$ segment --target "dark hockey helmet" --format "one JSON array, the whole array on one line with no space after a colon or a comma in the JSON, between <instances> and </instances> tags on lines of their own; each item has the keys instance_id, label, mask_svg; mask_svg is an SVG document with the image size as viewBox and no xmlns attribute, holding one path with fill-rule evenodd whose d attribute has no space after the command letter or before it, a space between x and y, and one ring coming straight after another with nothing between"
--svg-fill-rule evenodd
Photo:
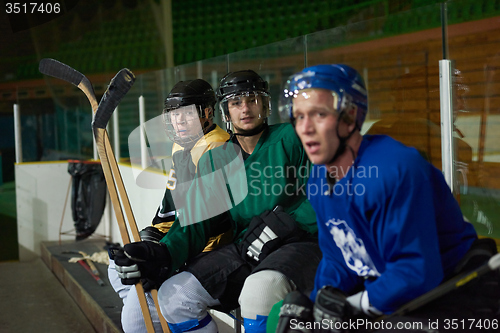
<instances>
[{"instance_id":1,"label":"dark hockey helmet","mask_svg":"<svg viewBox=\"0 0 500 333\"><path fill-rule=\"evenodd\" d=\"M200 123L199 118L213 118L213 112L216 102L215 92L209 83L201 79L181 81L174 86L165 100L163 113L163 117L166 128L167 135L170 140L182 145L198 141L204 134L205 125ZM209 109L207 113L205 109Z\"/></svg>"},{"instance_id":2,"label":"dark hockey helmet","mask_svg":"<svg viewBox=\"0 0 500 333\"><path fill-rule=\"evenodd\" d=\"M363 79L357 71L351 67L343 64L319 65L309 67L290 77L286 82L279 101L279 112L282 119L290 121L294 124L293 107L293 99L298 96L300 90L313 89L323 89L330 90L334 96L334 108L339 114L354 106L357 108L356 120L356 126L360 130L364 122L367 112L367 93Z\"/></svg>"},{"instance_id":3,"label":"dark hockey helmet","mask_svg":"<svg viewBox=\"0 0 500 333\"><path fill-rule=\"evenodd\" d=\"M226 123L231 122L228 106L228 101L239 98L243 96L259 96L262 103L262 112L260 116L265 119L270 115L271 110L271 106L268 82L266 81L253 70L243 70L241 71L231 72L225 75L221 80L219 86L216 91L217 99L219 103L219 108L222 114L222 118Z\"/></svg>"}]
</instances>

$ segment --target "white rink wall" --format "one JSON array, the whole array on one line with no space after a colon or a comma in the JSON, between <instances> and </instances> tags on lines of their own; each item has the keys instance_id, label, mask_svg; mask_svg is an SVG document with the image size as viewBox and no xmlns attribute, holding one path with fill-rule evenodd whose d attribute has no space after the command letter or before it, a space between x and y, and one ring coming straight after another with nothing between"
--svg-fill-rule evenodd
<instances>
[{"instance_id":1,"label":"white rink wall","mask_svg":"<svg viewBox=\"0 0 500 333\"><path fill-rule=\"evenodd\" d=\"M20 261L28 261L40 255L40 243L46 241L71 240L75 239L71 208L71 191L67 193L71 178L67 171L68 165L67 161L53 162L21 163L15 165L16 196L19 256ZM160 174L150 173L159 189L148 189L142 188L136 184L131 167L120 163L119 167L139 230L149 225L163 196L164 190L162 184L166 184L166 178ZM108 204L95 234L96 235L110 236L111 241L122 244L122 240L111 203L108 196ZM60 235L60 231L71 233Z\"/></svg>"},{"instance_id":2,"label":"white rink wall","mask_svg":"<svg viewBox=\"0 0 500 333\"><path fill-rule=\"evenodd\" d=\"M161 174L153 172L141 171L148 173L148 180L155 184L156 189L142 187L137 184L132 169L130 165L119 164L120 171L129 199L138 229L138 231L150 225L158 207L159 207L165 191L167 181L167 177ZM111 234L113 242L117 242L123 244L113 209L110 202L110 210L112 211ZM129 230L130 237L133 242L132 235Z\"/></svg>"}]
</instances>

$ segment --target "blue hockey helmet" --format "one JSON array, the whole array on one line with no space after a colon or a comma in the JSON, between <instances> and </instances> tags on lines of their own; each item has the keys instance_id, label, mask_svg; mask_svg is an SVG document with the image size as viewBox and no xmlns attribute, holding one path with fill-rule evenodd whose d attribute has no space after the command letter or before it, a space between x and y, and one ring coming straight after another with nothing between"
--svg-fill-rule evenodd
<instances>
[{"instance_id":1,"label":"blue hockey helmet","mask_svg":"<svg viewBox=\"0 0 500 333\"><path fill-rule=\"evenodd\" d=\"M364 81L360 74L352 67L342 64L324 64L308 67L290 77L286 82L279 101L279 112L282 119L294 123L293 108L293 98L297 97L299 91L307 89L324 89L332 91L338 98L334 98L334 107L336 111L340 113L347 110L354 104L357 108L356 123L357 128L361 129L367 113L367 93Z\"/></svg>"}]
</instances>

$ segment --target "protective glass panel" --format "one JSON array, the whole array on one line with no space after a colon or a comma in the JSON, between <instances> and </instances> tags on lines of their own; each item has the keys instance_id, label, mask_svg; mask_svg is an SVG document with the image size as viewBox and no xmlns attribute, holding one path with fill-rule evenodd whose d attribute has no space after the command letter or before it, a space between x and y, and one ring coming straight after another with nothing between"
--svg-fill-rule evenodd
<instances>
[{"instance_id":1,"label":"protective glass panel","mask_svg":"<svg viewBox=\"0 0 500 333\"><path fill-rule=\"evenodd\" d=\"M217 149L210 154L200 163L197 177L190 181L185 181L177 184L176 189L172 194L180 224L185 226L204 221L228 211L232 208L240 203L247 197L248 191L248 184L245 167L241 152L241 148L237 145L228 142L223 149Z\"/></svg>"},{"instance_id":2,"label":"protective glass panel","mask_svg":"<svg viewBox=\"0 0 500 333\"><path fill-rule=\"evenodd\" d=\"M91 128L93 113L90 103L83 93L78 89L68 96L66 93L63 97L63 90L70 90L72 86L59 79L57 85L60 89L54 89L55 98L39 100L19 98L17 104L20 112L22 148L22 162L47 161L70 159L83 160L93 158L93 136Z\"/></svg>"},{"instance_id":3,"label":"protective glass panel","mask_svg":"<svg viewBox=\"0 0 500 333\"><path fill-rule=\"evenodd\" d=\"M326 63L345 63L357 69L364 77L369 94L369 111L362 129L363 134L387 134L416 149L437 168L441 169L441 140L438 61L443 58L443 48L454 63L455 166L460 192L457 196L465 216L472 222L480 234L500 237L495 217L500 213L499 175L500 149L498 137L500 118L498 93L499 62L497 22L500 9L497 1L446 0L448 27L445 41L440 27L441 5L435 4L406 10L409 2L372 1L345 7L346 15L327 16L323 6L333 6L328 2L319 6L307 4L303 6L304 11L296 14L297 22L319 24L310 31L335 24L340 27L289 39L287 29L297 31L300 24L288 28L282 15L276 15L274 31L283 41L161 70L167 66L160 25L152 16L159 5L154 2L123 15L131 24L104 19L117 9L99 4L100 16L83 8L86 2L79 2L74 15L63 15L59 19L7 36L2 61L4 82L44 79L44 89L22 86L10 91L2 90L5 113L11 112L13 103L18 103L21 115L23 162L65 159L89 159L94 156L91 129L92 111L89 102L81 90L67 82L42 76L38 71L37 59L57 55L56 59L89 76L98 102L111 79L120 68L126 67L135 72L150 71L137 76L136 83L123 99L111 120L108 129L115 154L123 162L131 161L133 165L146 165L166 177L153 186L159 188L169 182L173 142L166 137L160 117L164 99L174 84L180 80L203 78L216 88L221 78L229 71L253 69L269 82L271 110L268 120L269 124L279 123L278 101L285 79L307 66ZM212 38L219 31L225 32L214 39L231 38L237 43L248 42L248 47L269 31L260 28L261 24L246 24L244 20L236 20L206 33ZM200 59L199 54L209 57L219 45L208 41L205 48L194 49L191 37L194 22L188 18L179 18L184 24L178 24L181 33L176 44L188 60ZM239 40L227 32L248 27L254 28L255 37ZM5 139L2 149L4 161L12 154L12 139ZM364 20L351 24L344 17L356 18L351 12L356 11ZM143 44L146 33L155 35L155 43ZM215 112L214 122L224 128L220 112ZM138 17L147 24L139 28L132 23ZM133 40L131 52L124 52L122 46ZM271 11L281 13L287 6L272 6ZM141 108L144 112L144 128L139 130ZM4 128L10 128L12 120L3 119ZM141 140L145 140L147 155L141 147ZM129 135L137 137L129 142Z\"/></svg>"},{"instance_id":4,"label":"protective glass panel","mask_svg":"<svg viewBox=\"0 0 500 333\"><path fill-rule=\"evenodd\" d=\"M500 101L497 94L500 89L500 52L498 46L500 28L494 23L499 17L487 18L498 13L499 8L495 1L475 2L458 0L447 2L448 39L447 48L455 70L454 95L455 124L454 128L455 148L455 157L454 166L460 192L458 196L460 205L465 216L474 226L480 235L496 238L500 238L500 222L497 218L500 214Z\"/></svg>"},{"instance_id":5,"label":"protective glass panel","mask_svg":"<svg viewBox=\"0 0 500 333\"><path fill-rule=\"evenodd\" d=\"M307 62L308 66L326 63L342 63L352 66L363 76L368 92L368 113L362 128L362 134L385 134L415 148L436 167L441 169L441 153L438 61L441 57L441 33L439 29L434 29L408 33L411 29L402 25L394 25L394 21L412 24L415 28L431 14L439 17L440 9L439 4L391 15L308 35L307 40Z\"/></svg>"},{"instance_id":6,"label":"protective glass panel","mask_svg":"<svg viewBox=\"0 0 500 333\"><path fill-rule=\"evenodd\" d=\"M278 110L278 97L282 89L282 85L287 77L303 68L305 63L305 36L291 38L275 43L234 53L228 55L228 67L229 71L234 71L251 69L258 73L269 85L271 107L268 122L270 124L281 123Z\"/></svg>"}]
</instances>

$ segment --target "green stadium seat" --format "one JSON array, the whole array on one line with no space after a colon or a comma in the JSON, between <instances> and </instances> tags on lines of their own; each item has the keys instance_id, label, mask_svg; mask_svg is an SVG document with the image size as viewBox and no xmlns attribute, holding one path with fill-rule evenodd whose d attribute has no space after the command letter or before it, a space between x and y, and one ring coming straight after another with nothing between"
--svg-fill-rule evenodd
<instances>
[{"instance_id":1,"label":"green stadium seat","mask_svg":"<svg viewBox=\"0 0 500 333\"><path fill-rule=\"evenodd\" d=\"M438 6L428 6L426 7L420 8L418 15L420 23L419 24L419 29L423 30L432 28L439 27L441 23L441 14Z\"/></svg>"},{"instance_id":2,"label":"green stadium seat","mask_svg":"<svg viewBox=\"0 0 500 333\"><path fill-rule=\"evenodd\" d=\"M483 7L485 0L474 0L476 1L471 1L469 9L470 11L470 18L473 19L480 19L483 15Z\"/></svg>"},{"instance_id":3,"label":"green stadium seat","mask_svg":"<svg viewBox=\"0 0 500 333\"><path fill-rule=\"evenodd\" d=\"M384 26L384 33L388 35L394 35L399 33L400 31L400 23L397 16L395 15L390 15L386 18Z\"/></svg>"}]
</instances>

